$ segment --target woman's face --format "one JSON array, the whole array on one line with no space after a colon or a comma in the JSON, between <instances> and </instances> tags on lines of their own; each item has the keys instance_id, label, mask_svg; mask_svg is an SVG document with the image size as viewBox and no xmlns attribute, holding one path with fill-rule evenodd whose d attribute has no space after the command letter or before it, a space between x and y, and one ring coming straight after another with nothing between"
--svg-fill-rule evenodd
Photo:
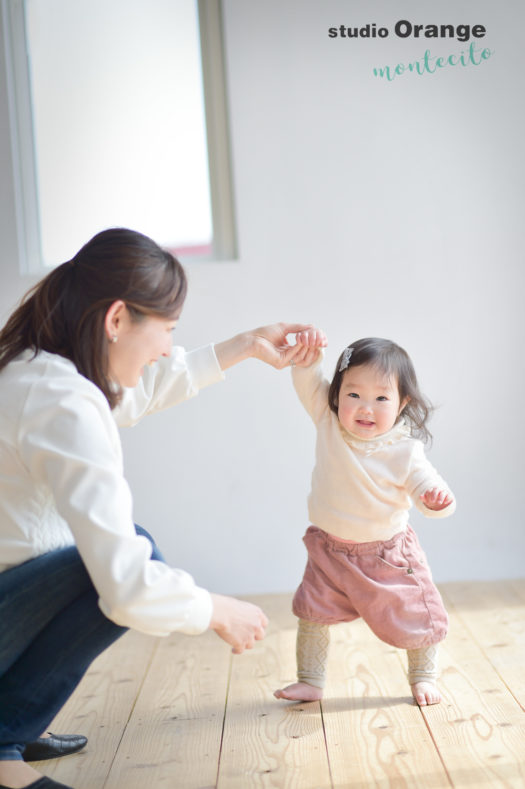
<instances>
[{"instance_id":1,"label":"woman's face","mask_svg":"<svg viewBox=\"0 0 525 789\"><path fill-rule=\"evenodd\" d=\"M109 372L110 378L122 387L132 387L136 386L146 366L154 363L162 356L169 356L172 348L172 333L178 322L178 317L169 319L153 316L145 316L137 321L133 321L127 307L122 304L122 308L113 314L108 352L109 358ZM111 338L116 336L117 340L112 343Z\"/></svg>"}]
</instances>

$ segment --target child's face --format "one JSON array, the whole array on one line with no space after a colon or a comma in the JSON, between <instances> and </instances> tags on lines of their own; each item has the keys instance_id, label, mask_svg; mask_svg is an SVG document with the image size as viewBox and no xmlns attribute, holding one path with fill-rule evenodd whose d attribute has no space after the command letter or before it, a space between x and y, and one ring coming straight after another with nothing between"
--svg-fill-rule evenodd
<instances>
[{"instance_id":1,"label":"child's face","mask_svg":"<svg viewBox=\"0 0 525 789\"><path fill-rule=\"evenodd\" d=\"M400 402L397 381L395 377L386 377L381 371L370 365L361 365L355 367L351 367L344 373L338 397L338 417L340 422L347 431L361 438L372 438L388 432L394 425L402 409L408 401Z\"/></svg>"}]
</instances>

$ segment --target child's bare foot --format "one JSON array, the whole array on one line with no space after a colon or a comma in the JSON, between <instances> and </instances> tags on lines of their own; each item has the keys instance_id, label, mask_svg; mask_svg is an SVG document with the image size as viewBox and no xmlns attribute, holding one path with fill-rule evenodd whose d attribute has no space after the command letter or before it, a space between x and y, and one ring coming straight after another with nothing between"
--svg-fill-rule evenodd
<instances>
[{"instance_id":1,"label":"child's bare foot","mask_svg":"<svg viewBox=\"0 0 525 789\"><path fill-rule=\"evenodd\" d=\"M274 696L279 699L284 699L298 701L314 701L322 699L323 693L322 689L304 682L299 682L289 685L283 689L279 689L274 692Z\"/></svg>"},{"instance_id":2,"label":"child's bare foot","mask_svg":"<svg viewBox=\"0 0 525 789\"><path fill-rule=\"evenodd\" d=\"M426 681L420 681L411 685L412 694L416 702L419 706L425 706L439 703L441 700L441 696L438 689L432 682Z\"/></svg>"}]
</instances>

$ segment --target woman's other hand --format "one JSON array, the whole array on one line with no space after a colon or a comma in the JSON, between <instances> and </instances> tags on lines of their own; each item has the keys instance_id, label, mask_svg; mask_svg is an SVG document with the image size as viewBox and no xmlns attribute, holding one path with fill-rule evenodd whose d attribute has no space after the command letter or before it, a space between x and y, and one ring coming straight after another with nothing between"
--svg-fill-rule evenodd
<instances>
[{"instance_id":1,"label":"woman's other hand","mask_svg":"<svg viewBox=\"0 0 525 789\"><path fill-rule=\"evenodd\" d=\"M212 594L213 611L210 626L219 636L231 646L233 654L241 654L244 650L253 648L255 642L264 638L268 620L263 611L258 607L250 603L233 598L216 594Z\"/></svg>"}]
</instances>

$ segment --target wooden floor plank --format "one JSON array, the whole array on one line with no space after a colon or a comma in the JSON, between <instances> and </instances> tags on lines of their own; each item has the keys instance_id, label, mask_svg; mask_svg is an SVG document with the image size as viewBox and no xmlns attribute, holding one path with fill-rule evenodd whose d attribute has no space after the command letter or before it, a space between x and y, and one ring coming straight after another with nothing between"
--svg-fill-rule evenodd
<instances>
[{"instance_id":1,"label":"wooden floor plank","mask_svg":"<svg viewBox=\"0 0 525 789\"><path fill-rule=\"evenodd\" d=\"M449 607L450 631L441 648L442 675L440 681L443 698L441 704L421 709L454 787L481 787L522 789L525 785L525 721L523 712L496 671L466 628L455 607Z\"/></svg>"},{"instance_id":2,"label":"wooden floor plank","mask_svg":"<svg viewBox=\"0 0 525 789\"><path fill-rule=\"evenodd\" d=\"M218 789L245 789L253 787L273 787L277 789L327 789L331 784L319 704L292 704L275 699L272 691L294 680L296 620L291 613L291 596L268 596L257 600L270 617L270 625L266 639L252 651L234 659L228 697L223 744L219 773Z\"/></svg>"},{"instance_id":3,"label":"wooden floor plank","mask_svg":"<svg viewBox=\"0 0 525 789\"><path fill-rule=\"evenodd\" d=\"M504 586L508 586L516 593L520 595L520 599L525 603L525 577L520 579L512 579L507 581L501 582L500 580L499 584Z\"/></svg>"},{"instance_id":4,"label":"wooden floor plank","mask_svg":"<svg viewBox=\"0 0 525 789\"><path fill-rule=\"evenodd\" d=\"M191 789L215 786L230 662L230 650L212 631L198 637L175 635L162 640L150 667L105 785L106 789L142 789L146 787L176 787L180 789Z\"/></svg>"},{"instance_id":5,"label":"wooden floor plank","mask_svg":"<svg viewBox=\"0 0 525 789\"><path fill-rule=\"evenodd\" d=\"M45 762L36 762L32 765L49 777L78 789L102 789L118 746L125 730L143 680L158 644L158 640L136 632L128 632L97 658L71 698L49 727L54 733L81 733L88 737L88 745L82 752L64 758Z\"/></svg>"},{"instance_id":6,"label":"wooden floor plank","mask_svg":"<svg viewBox=\"0 0 525 789\"><path fill-rule=\"evenodd\" d=\"M470 633L485 655L521 706L525 711L525 671L523 666L525 653L525 584L517 581L513 583L491 582L450 583L443 587L444 595L456 612L464 626Z\"/></svg>"},{"instance_id":7,"label":"wooden floor plank","mask_svg":"<svg viewBox=\"0 0 525 789\"><path fill-rule=\"evenodd\" d=\"M378 787L450 788L450 783L420 711L413 701L407 680L405 667L400 662L400 651L383 643L360 621L332 628L328 680L322 705L331 769L335 787L358 789Z\"/></svg>"}]
</instances>

